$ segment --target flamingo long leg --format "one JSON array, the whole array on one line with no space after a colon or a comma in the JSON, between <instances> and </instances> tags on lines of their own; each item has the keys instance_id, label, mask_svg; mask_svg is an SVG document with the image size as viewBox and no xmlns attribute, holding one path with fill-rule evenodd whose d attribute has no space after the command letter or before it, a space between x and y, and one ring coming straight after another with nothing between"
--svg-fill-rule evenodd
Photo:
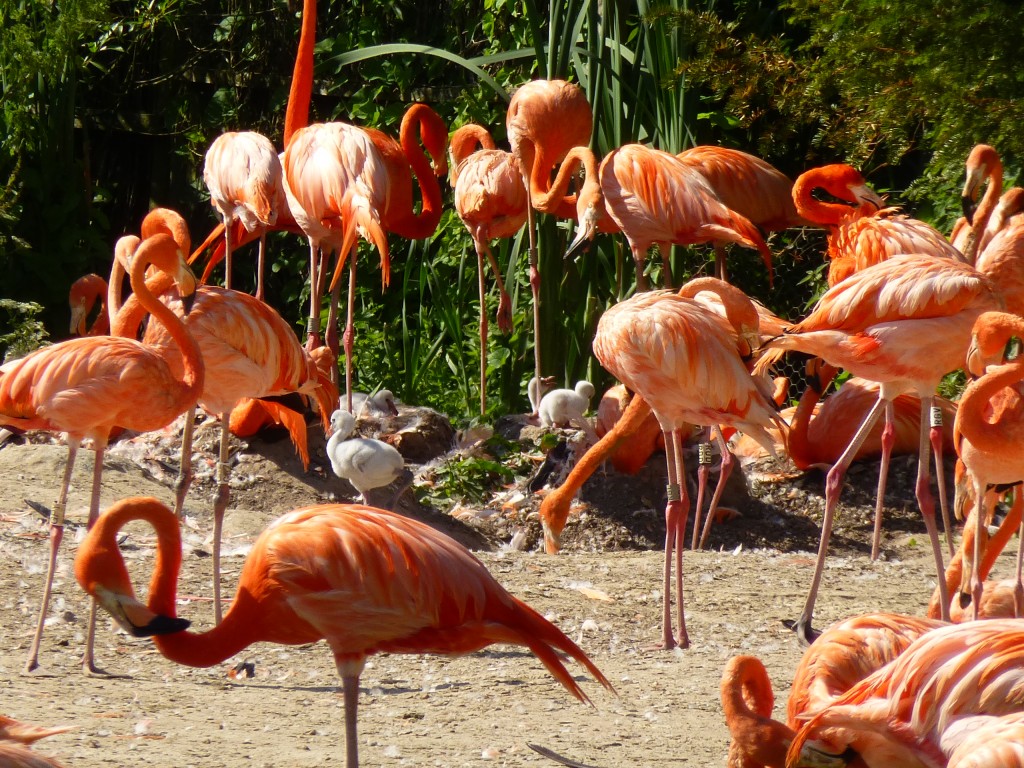
<instances>
[{"instance_id":1,"label":"flamingo long leg","mask_svg":"<svg viewBox=\"0 0 1024 768\"><path fill-rule=\"evenodd\" d=\"M822 574L835 511L839 498L843 479L854 457L883 410L886 401L880 397L866 415L850 443L828 473L826 479L826 503L818 552L810 589L802 613L793 627L802 644L810 644L818 634L812 627L813 611Z\"/></svg>"},{"instance_id":2,"label":"flamingo long leg","mask_svg":"<svg viewBox=\"0 0 1024 768\"><path fill-rule=\"evenodd\" d=\"M68 492L79 445L77 438L68 435L68 455L61 487L58 497L51 514L49 537L49 560L41 607L35 632L24 671L29 673L38 667L38 659L52 588L57 556L63 536L65 514Z\"/></svg>"},{"instance_id":3,"label":"flamingo long leg","mask_svg":"<svg viewBox=\"0 0 1024 768\"><path fill-rule=\"evenodd\" d=\"M223 217L224 223L225 259L225 288L231 289L232 285L232 253L231 218L230 214Z\"/></svg>"},{"instance_id":4,"label":"flamingo long leg","mask_svg":"<svg viewBox=\"0 0 1024 768\"><path fill-rule=\"evenodd\" d=\"M698 483L694 514L694 521L691 542L691 550L697 550L699 546L701 523L703 512L703 503L712 459L709 440L702 439L698 446L698 466L697 477Z\"/></svg>"},{"instance_id":5,"label":"flamingo long leg","mask_svg":"<svg viewBox=\"0 0 1024 768\"><path fill-rule=\"evenodd\" d=\"M929 395L921 399L921 432L917 480L915 492L930 540L936 564L938 586L940 594L941 619L949 622L949 597L944 576L945 572L941 545L938 534L935 518L934 501L929 487L930 477L929 469L931 458L928 419L933 403L933 396Z\"/></svg>"},{"instance_id":6,"label":"flamingo long leg","mask_svg":"<svg viewBox=\"0 0 1024 768\"><path fill-rule=\"evenodd\" d=\"M221 426L221 433L219 459L217 467L218 489L214 504L213 555L213 576L215 619L218 625L222 619L222 608L220 578L221 548L223 521L230 498L230 487L229 483L230 473L229 457L230 451L230 411L220 414Z\"/></svg>"},{"instance_id":7,"label":"flamingo long leg","mask_svg":"<svg viewBox=\"0 0 1024 768\"><path fill-rule=\"evenodd\" d=\"M663 624L662 639L659 647L670 650L678 646L685 648L689 646L685 623L682 586L682 552L688 503L684 482L681 442L679 430L666 433L666 458L668 474L667 501L665 514L666 520L665 555L663 578ZM678 618L680 629L678 644L673 633L671 603L673 562L675 562Z\"/></svg>"},{"instance_id":8,"label":"flamingo long leg","mask_svg":"<svg viewBox=\"0 0 1024 768\"><path fill-rule=\"evenodd\" d=\"M306 348L308 352L320 345L320 298L322 294L320 278L318 274L318 248L313 238L309 238L310 254L310 312L307 325L307 337Z\"/></svg>"},{"instance_id":9,"label":"flamingo long leg","mask_svg":"<svg viewBox=\"0 0 1024 768\"><path fill-rule=\"evenodd\" d=\"M179 522L183 519L183 508L185 499L193 478L191 458L194 429L194 425L196 410L194 406L186 412L181 442L179 472L175 487L175 505L174 512Z\"/></svg>"},{"instance_id":10,"label":"flamingo long leg","mask_svg":"<svg viewBox=\"0 0 1024 768\"><path fill-rule=\"evenodd\" d=\"M881 457L876 496L876 502L874 524L872 537L871 560L876 560L879 555L884 502L887 481L890 465L892 449L895 441L895 410L893 402L887 400L885 410L885 422L881 436Z\"/></svg>"},{"instance_id":11,"label":"flamingo long leg","mask_svg":"<svg viewBox=\"0 0 1024 768\"><path fill-rule=\"evenodd\" d=\"M720 426L714 425L712 429L721 451L721 459L719 479L715 489L699 544L699 548L703 549L706 544L727 481L735 465L735 460L721 431Z\"/></svg>"},{"instance_id":12,"label":"flamingo long leg","mask_svg":"<svg viewBox=\"0 0 1024 768\"><path fill-rule=\"evenodd\" d=\"M532 204L527 206L527 225L529 237L529 280L531 288L533 303L533 332L535 367L535 375L538 381L542 380L541 367L541 348L540 341L541 331L540 308L540 281L538 249L536 238L536 225L534 211ZM537 417L536 407L531 416ZM527 179L527 189L529 189L529 183Z\"/></svg>"},{"instance_id":13,"label":"flamingo long leg","mask_svg":"<svg viewBox=\"0 0 1024 768\"><path fill-rule=\"evenodd\" d=\"M936 480L938 487L940 506L943 522L948 552L951 558L954 554L953 534L946 489L944 461L943 436L942 430L943 420L941 409L933 405L929 410L930 420L929 439L931 443L935 464Z\"/></svg>"},{"instance_id":14,"label":"flamingo long leg","mask_svg":"<svg viewBox=\"0 0 1024 768\"><path fill-rule=\"evenodd\" d=\"M480 361L480 415L484 416L486 409L486 376L487 354L488 322L486 308L486 292L484 276L484 258L481 244L477 243L476 248L478 267L479 315Z\"/></svg>"},{"instance_id":15,"label":"flamingo long leg","mask_svg":"<svg viewBox=\"0 0 1024 768\"><path fill-rule=\"evenodd\" d=\"M261 301L265 301L264 273L265 263L266 239L266 230L262 229L260 236L258 256L256 297Z\"/></svg>"},{"instance_id":16,"label":"flamingo long leg","mask_svg":"<svg viewBox=\"0 0 1024 768\"><path fill-rule=\"evenodd\" d=\"M95 456L93 474L93 480L87 529L91 529L99 517L100 499L103 463L107 442L105 438L97 438L95 448ZM82 668L85 673L91 675L106 675L105 671L96 666L94 654L97 607L96 599L91 599L89 616L86 635L86 643L82 660Z\"/></svg>"}]
</instances>

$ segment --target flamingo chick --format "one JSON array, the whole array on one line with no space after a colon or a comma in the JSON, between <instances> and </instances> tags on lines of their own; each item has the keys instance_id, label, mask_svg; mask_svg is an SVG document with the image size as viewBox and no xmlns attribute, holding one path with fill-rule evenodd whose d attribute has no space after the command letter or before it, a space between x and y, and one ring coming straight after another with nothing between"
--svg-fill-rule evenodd
<instances>
[{"instance_id":1,"label":"flamingo chick","mask_svg":"<svg viewBox=\"0 0 1024 768\"><path fill-rule=\"evenodd\" d=\"M584 414L589 408L591 400L595 393L595 388L590 382L583 380L577 382L574 389L561 388L548 391L540 400L538 411L541 425L547 427L559 427L572 426L582 430L586 433L590 442L596 442L597 437L593 427Z\"/></svg>"},{"instance_id":2,"label":"flamingo chick","mask_svg":"<svg viewBox=\"0 0 1024 768\"><path fill-rule=\"evenodd\" d=\"M389 485L406 472L403 456L396 448L382 441L370 438L350 437L355 427L355 419L349 412L338 409L331 416L332 433L326 447L334 473L339 477L348 481L358 492L361 503L368 503L368 491Z\"/></svg>"},{"instance_id":3,"label":"flamingo chick","mask_svg":"<svg viewBox=\"0 0 1024 768\"><path fill-rule=\"evenodd\" d=\"M347 768L358 766L356 725L359 678L368 657L376 652L466 654L498 642L527 646L570 693L585 703L590 700L563 664L560 654L571 656L610 691L613 687L587 655L561 631L534 610L507 592L469 551L450 538L417 521L371 507L343 504L320 505L294 510L270 524L256 540L242 568L237 594L220 624L204 633L185 632L189 622L176 616L176 591L181 562L181 536L176 516L154 498L131 498L118 501L105 513L82 542L75 563L76 579L85 591L96 598L121 626L137 637L153 635L158 651L173 662L199 667L214 666L259 641L298 646L326 639L343 682ZM157 531L158 553L150 585L148 606L137 600L118 542L120 529L135 520L148 522Z\"/></svg>"}]
</instances>

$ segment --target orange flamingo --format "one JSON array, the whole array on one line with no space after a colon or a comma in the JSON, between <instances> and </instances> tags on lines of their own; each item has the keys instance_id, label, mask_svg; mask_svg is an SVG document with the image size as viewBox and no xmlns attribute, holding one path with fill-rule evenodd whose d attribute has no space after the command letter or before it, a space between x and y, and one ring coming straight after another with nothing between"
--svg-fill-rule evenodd
<instances>
[{"instance_id":1,"label":"orange flamingo","mask_svg":"<svg viewBox=\"0 0 1024 768\"><path fill-rule=\"evenodd\" d=\"M109 326L113 326L115 317L123 305L123 296L124 280L130 269L132 259L141 242L140 238L135 235L124 235L117 240L114 249L114 257L108 282L107 306Z\"/></svg>"},{"instance_id":2,"label":"orange flamingo","mask_svg":"<svg viewBox=\"0 0 1024 768\"><path fill-rule=\"evenodd\" d=\"M762 159L739 150L716 146L698 145L675 155L679 160L703 176L725 207L745 217L762 231L769 232L810 225L810 223L798 214L792 195L793 182L783 173ZM715 240L716 276L727 280L724 244Z\"/></svg>"},{"instance_id":3,"label":"orange flamingo","mask_svg":"<svg viewBox=\"0 0 1024 768\"><path fill-rule=\"evenodd\" d=\"M981 245L979 234L984 231L991 215L1002 193L1003 179L1003 166L997 151L992 146L985 144L978 144L970 152L965 162L966 176L961 198L965 216L956 222L949 238L951 243L961 252L968 263L974 264ZM985 193L980 202L978 200L980 189L985 184Z\"/></svg>"},{"instance_id":4,"label":"orange flamingo","mask_svg":"<svg viewBox=\"0 0 1024 768\"><path fill-rule=\"evenodd\" d=\"M944 591L942 554L935 522L934 504L929 487L929 438L935 455L943 513L949 529L941 471L941 440L938 426L929 427L935 390L943 375L962 366L973 322L981 312L1000 306L997 281L954 259L920 254L896 256L855 273L826 292L808 317L763 346L769 352L760 359L754 371L762 372L786 350L796 350L821 357L828 363L880 384L878 397L844 452L829 471L826 480L826 504L817 561L807 602L794 628L805 643L814 638L811 621L835 509L846 470L883 410L887 414L882 447L892 439L894 415L893 399L903 392L916 391L921 398L921 430L916 495L933 548L940 586ZM880 472L876 506L884 497L885 473ZM943 618L948 618L948 598L943 594Z\"/></svg>"},{"instance_id":5,"label":"orange flamingo","mask_svg":"<svg viewBox=\"0 0 1024 768\"><path fill-rule=\"evenodd\" d=\"M203 388L203 366L199 347L181 320L155 298L145 284L144 273L151 263L171 276L186 299L194 293L197 282L184 261L183 252L172 238L162 234L146 239L138 248L129 278L139 302L154 318L153 326L162 325L177 344L180 375L176 375L164 356L135 340L109 336L83 337L45 347L0 367L0 425L63 432L67 434L68 456L58 498L50 518L50 558L37 627L26 665L26 672L36 668L63 528L70 480L79 444L89 438L96 452L88 524L92 525L98 516L104 452L111 432L116 426L142 432L163 428L196 402ZM94 612L91 616L82 668L89 673L100 672L93 659Z\"/></svg>"},{"instance_id":6,"label":"orange flamingo","mask_svg":"<svg viewBox=\"0 0 1024 768\"><path fill-rule=\"evenodd\" d=\"M648 286L645 274L646 253L653 244L659 245L664 263L666 286L671 286L669 248L672 243L687 245L709 242L724 243L730 242L758 250L765 262L771 280L771 255L760 232L750 221L721 202L705 178L697 171L670 154L638 144L627 144L611 152L601 161L596 185L580 189L578 209L600 210L599 197L609 217L627 238L636 265L638 290L646 290ZM575 239L568 249L570 256L597 231L592 218L590 227L581 215L581 225Z\"/></svg>"},{"instance_id":7,"label":"orange flamingo","mask_svg":"<svg viewBox=\"0 0 1024 768\"><path fill-rule=\"evenodd\" d=\"M1020 450L1024 442L1024 364L1018 359L985 369L985 360L1000 357L1010 337L1024 337L1024 320L1015 315L1002 312L986 312L976 319L967 356L968 371L977 379L969 383L962 394L954 427L958 453L973 489L972 497L977 507L970 586L974 615L976 619L982 596L982 577L979 571L981 559L982 527L989 516L984 502L988 499L987 488L999 484L1014 484L1024 479L1024 461ZM1020 587L1017 594L1024 596L1024 587Z\"/></svg>"},{"instance_id":8,"label":"orange flamingo","mask_svg":"<svg viewBox=\"0 0 1024 768\"><path fill-rule=\"evenodd\" d=\"M278 211L285 207L281 163L273 144L263 135L250 131L223 133L213 141L206 154L203 172L204 181L211 194L211 204L221 215L224 225L225 241L225 286L230 290L232 283L232 252L231 225L233 220L239 220L249 233L258 233L260 243L258 257L256 297L261 300L265 298L264 285L265 245L267 228L276 224Z\"/></svg>"},{"instance_id":9,"label":"orange flamingo","mask_svg":"<svg viewBox=\"0 0 1024 768\"><path fill-rule=\"evenodd\" d=\"M869 187L863 176L850 165L838 164L811 169L797 178L793 187L793 198L799 214L806 219L828 229L829 286L835 285L854 272L898 254L913 253L927 253L963 261L964 257L942 234L922 221L897 214L895 208L884 208L884 200ZM842 202L829 202L816 199L812 194L820 188Z\"/></svg>"},{"instance_id":10,"label":"orange flamingo","mask_svg":"<svg viewBox=\"0 0 1024 768\"><path fill-rule=\"evenodd\" d=\"M97 336L109 333L109 318L107 310L106 298L108 290L107 282L101 276L91 273L78 278L69 289L69 306L71 311L70 332L82 336ZM91 326L87 326L88 318L98 299L101 306Z\"/></svg>"},{"instance_id":11,"label":"orange flamingo","mask_svg":"<svg viewBox=\"0 0 1024 768\"><path fill-rule=\"evenodd\" d=\"M712 277L690 281L678 294L662 291L638 294L609 308L600 319L593 345L595 356L613 375L649 403L665 433L669 488L666 519L663 632L661 646L669 650L678 644L672 630L671 601L673 552L676 571L676 592L680 647L689 647L683 610L681 561L683 538L689 505L683 473L680 430L683 425L729 425L762 439L770 451L771 440L765 428L772 425L786 431L770 400L750 375L742 358L758 345L759 318L753 303L738 289ZM726 308L728 322L691 297L706 289L719 294Z\"/></svg>"},{"instance_id":12,"label":"orange flamingo","mask_svg":"<svg viewBox=\"0 0 1024 768\"><path fill-rule=\"evenodd\" d=\"M202 286L195 292L193 305L184 322L199 346L205 369L205 376L198 404L218 417L221 423L220 455L217 469L218 491L214 501L213 558L215 611L218 622L222 616L220 594L220 542L223 519L230 497L230 419L233 408L246 398L261 398L295 392L316 397L325 425L336 398L336 391L324 386L311 357L302 347L290 325L273 308L251 295L216 286ZM175 514L180 517L191 480L193 407L186 416L176 493ZM177 339L155 324L149 324L143 339L146 345L165 357L173 371L178 369ZM114 331L118 336L134 336L142 317L134 299L129 299L116 320ZM142 232L158 227L168 227L168 231L180 231L185 223L176 212L166 209L156 209L147 216ZM185 315L180 299L172 294L162 297L178 316ZM159 289L170 288L165 280Z\"/></svg>"},{"instance_id":13,"label":"orange flamingo","mask_svg":"<svg viewBox=\"0 0 1024 768\"><path fill-rule=\"evenodd\" d=\"M795 671L786 710L786 722L782 723L771 718L774 700L771 683L763 663L755 657L742 655L731 658L723 671L720 689L724 715L732 737L727 764L730 768L783 768L787 750L800 726L802 718L826 705L853 686L897 657L915 640L932 629L945 626L945 622L887 613L874 613L857 616L837 623L828 628L815 643L806 649ZM827 750L812 746L807 749L807 758L817 754L818 764L837 763L863 767L862 761L827 754Z\"/></svg>"},{"instance_id":14,"label":"orange flamingo","mask_svg":"<svg viewBox=\"0 0 1024 768\"><path fill-rule=\"evenodd\" d=\"M1018 716L1024 706L1024 633L1020 620L998 619L939 627L916 639L892 662L855 685L812 715L798 732L789 749L786 766L800 765L800 752L809 739L824 741L837 752L852 747L871 768L922 767L956 765L963 757L962 743L993 717ZM995 761L992 765L1020 765Z\"/></svg>"},{"instance_id":15,"label":"orange flamingo","mask_svg":"<svg viewBox=\"0 0 1024 768\"><path fill-rule=\"evenodd\" d=\"M1019 213L1024 212L1024 188L1018 187L1012 187L1003 193L991 214L977 244L977 250L979 254L983 253L996 235L1012 225L1015 226L1019 223L1015 218Z\"/></svg>"},{"instance_id":16,"label":"orange flamingo","mask_svg":"<svg viewBox=\"0 0 1024 768\"><path fill-rule=\"evenodd\" d=\"M512 96L506 115L506 129L511 151L522 175L524 187L529 191L527 211L527 228L529 240L529 279L533 297L535 377L542 380L540 338L540 279L534 210L553 214L572 209L575 200L552 188L551 174L572 148L589 146L593 124L592 110L581 87L564 80L534 80L519 87Z\"/></svg>"},{"instance_id":17,"label":"orange flamingo","mask_svg":"<svg viewBox=\"0 0 1024 768\"><path fill-rule=\"evenodd\" d=\"M488 325L485 303L484 258L488 260L499 289L499 301L496 318L500 330L505 334L512 330L511 303L503 281L500 268L490 247L490 240L497 238L509 238L519 231L526 220L529 204L518 166L513 154L497 149L491 134L483 127L475 124L467 124L456 130L451 139L452 181L456 211L472 237L478 261L478 282L480 306L480 411L483 416L486 409L486 372Z\"/></svg>"},{"instance_id":18,"label":"orange flamingo","mask_svg":"<svg viewBox=\"0 0 1024 768\"><path fill-rule=\"evenodd\" d=\"M236 596L222 623L201 635L184 631L189 622L176 617L175 595L181 560L181 539L175 515L153 498L133 498L114 504L81 544L75 563L76 578L84 590L97 598L120 624L136 636L153 635L158 650L173 662L202 667L216 665L257 641L297 645L327 640L343 682L347 767L358 765L356 727L359 677L368 656L379 652L465 654L498 642L527 646L563 686L579 700L590 701L558 656L570 655L611 691L612 686L585 653L556 627L524 603L507 593L472 554L452 539L415 520L367 506L338 504L300 508L276 520L256 539L243 567ZM157 532L159 553L150 586L148 607L137 600L116 539L121 528L133 519L147 521Z\"/></svg>"}]
</instances>

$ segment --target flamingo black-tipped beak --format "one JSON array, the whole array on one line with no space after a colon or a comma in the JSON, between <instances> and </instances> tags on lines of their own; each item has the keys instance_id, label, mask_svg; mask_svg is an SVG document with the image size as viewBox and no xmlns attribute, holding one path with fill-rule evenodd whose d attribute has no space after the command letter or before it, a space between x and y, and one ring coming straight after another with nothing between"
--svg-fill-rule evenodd
<instances>
[{"instance_id":1,"label":"flamingo black-tipped beak","mask_svg":"<svg viewBox=\"0 0 1024 768\"><path fill-rule=\"evenodd\" d=\"M157 614L145 625L141 626L132 625L131 634L136 637L148 637L152 636L172 634L183 631L189 628L191 622L186 619L175 617L169 617Z\"/></svg>"},{"instance_id":2,"label":"flamingo black-tipped beak","mask_svg":"<svg viewBox=\"0 0 1024 768\"><path fill-rule=\"evenodd\" d=\"M961 199L962 210L965 217L969 224L973 225L973 218L977 209L977 202L968 195L963 195Z\"/></svg>"},{"instance_id":3,"label":"flamingo black-tipped beak","mask_svg":"<svg viewBox=\"0 0 1024 768\"><path fill-rule=\"evenodd\" d=\"M586 227L579 227L575 238L569 245L565 254L564 259L569 260L586 251L589 246L590 240Z\"/></svg>"}]
</instances>

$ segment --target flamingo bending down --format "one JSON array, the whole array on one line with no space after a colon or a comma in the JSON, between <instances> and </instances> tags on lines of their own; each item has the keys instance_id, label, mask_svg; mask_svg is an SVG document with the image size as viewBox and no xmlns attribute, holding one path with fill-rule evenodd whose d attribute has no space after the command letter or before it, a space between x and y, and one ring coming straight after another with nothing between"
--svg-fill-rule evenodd
<instances>
[{"instance_id":1,"label":"flamingo bending down","mask_svg":"<svg viewBox=\"0 0 1024 768\"><path fill-rule=\"evenodd\" d=\"M108 286L106 280L98 275L91 273L76 279L69 290L69 306L71 314L69 329L71 333L80 336L96 336L108 334L110 326L107 305ZM100 303L100 308L91 326L87 326L88 318L98 299Z\"/></svg>"},{"instance_id":2,"label":"flamingo bending down","mask_svg":"<svg viewBox=\"0 0 1024 768\"><path fill-rule=\"evenodd\" d=\"M621 437L608 457L616 471L625 474L636 475L656 450L663 449L663 436L656 418L648 409L648 415L637 430ZM635 396L621 384L615 384L603 394L598 404L595 431L599 438L614 430Z\"/></svg>"},{"instance_id":3,"label":"flamingo bending down","mask_svg":"<svg viewBox=\"0 0 1024 768\"><path fill-rule=\"evenodd\" d=\"M884 208L884 200L868 186L866 180L856 169L843 163L811 169L797 178L793 187L793 198L799 214L806 219L828 229L829 286L835 285L853 273L898 254L927 253L964 262L964 257L940 232L924 222L898 213L896 208ZM815 198L812 193L820 189L842 202L829 202Z\"/></svg>"},{"instance_id":4,"label":"flamingo bending down","mask_svg":"<svg viewBox=\"0 0 1024 768\"><path fill-rule=\"evenodd\" d=\"M488 260L499 290L499 301L496 318L500 330L505 334L512 331L511 303L503 281L500 268L490 247L490 240L497 238L509 238L519 231L526 220L529 203L518 165L512 153L496 149L493 139L487 129L475 124L466 124L456 130L451 139L452 179L456 211L472 237L477 257L480 310L479 332L480 338L480 401L481 415L486 411L486 375L488 324L485 304L484 259Z\"/></svg>"},{"instance_id":5,"label":"flamingo bending down","mask_svg":"<svg viewBox=\"0 0 1024 768\"><path fill-rule=\"evenodd\" d=\"M873 673L812 715L800 729L789 749L786 766L800 765L800 752L808 739L823 740L836 751L852 747L871 768L931 768L935 766L979 765L964 761L963 743L975 732L1001 717L1019 717L1024 703L1024 631L1018 619L995 619L936 628L913 641L893 662ZM990 765L1020 765L1018 743L1018 762L995 762Z\"/></svg>"},{"instance_id":6,"label":"flamingo bending down","mask_svg":"<svg viewBox=\"0 0 1024 768\"><path fill-rule=\"evenodd\" d=\"M771 282L771 255L760 232L747 218L723 205L705 178L697 171L670 154L638 144L627 144L611 152L601 161L594 184L581 188L577 208L598 211L606 210L609 217L627 238L636 266L638 291L648 289L645 273L646 252L654 243L659 245L664 263L666 287L670 287L669 248L673 243L687 245L709 242L722 243L730 242L758 250L765 262ZM586 216L580 215L580 227L567 255L571 255L597 232L600 217L593 214Z\"/></svg>"},{"instance_id":7,"label":"flamingo bending down","mask_svg":"<svg viewBox=\"0 0 1024 768\"><path fill-rule=\"evenodd\" d=\"M369 656L378 652L465 654L498 642L527 646L562 685L580 701L590 701L558 656L561 652L580 662L606 689L613 690L608 680L577 645L530 607L506 592L475 557L452 539L419 522L369 506L336 504L300 508L274 521L255 542L243 566L236 598L221 623L205 633L186 632L188 622L176 617L176 589L181 560L181 538L175 515L153 498L133 498L113 504L81 544L75 563L75 576L84 590L95 597L126 630L137 636L153 635L158 650L171 661L204 668L224 661L256 641L295 645L327 640L344 687L346 768L358 765L356 726L359 677ZM159 551L146 606L137 600L117 540L119 530L131 520L144 520L156 528Z\"/></svg>"},{"instance_id":8,"label":"flamingo bending down","mask_svg":"<svg viewBox=\"0 0 1024 768\"><path fill-rule=\"evenodd\" d=\"M677 159L700 174L708 183L725 207L745 217L762 231L768 232L810 225L797 211L792 196L793 182L783 173L762 159L739 150L716 146L698 145L676 155ZM727 280L724 243L714 240L717 278Z\"/></svg>"},{"instance_id":9,"label":"flamingo bending down","mask_svg":"<svg viewBox=\"0 0 1024 768\"><path fill-rule=\"evenodd\" d=\"M36 669L60 543L62 539L68 490L78 448L83 439L91 439L96 454L88 523L91 527L99 515L103 457L111 431L117 427L143 432L162 428L197 402L204 384L203 363L198 345L181 320L163 305L145 285L145 270L151 263L171 277L187 302L194 294L197 282L184 261L184 251L169 235L161 234L146 239L135 254L130 275L131 285L141 305L156 320L150 325L164 327L177 344L178 372L156 351L133 339L104 336L80 338L45 347L0 367L0 425L63 432L67 434L68 456L59 493L50 521L50 558L38 622L26 665L26 672ZM100 672L93 660L95 611L91 612L82 669L90 673Z\"/></svg>"},{"instance_id":10,"label":"flamingo bending down","mask_svg":"<svg viewBox=\"0 0 1024 768\"><path fill-rule=\"evenodd\" d=\"M857 683L895 659L915 640L928 631L946 625L940 621L886 613L871 613L838 622L827 629L816 642L805 650L795 671L786 710L785 724L771 718L774 696L768 674L762 662L755 657L742 655L731 658L723 671L720 688L723 711L732 738L727 763L730 768L784 768L786 753L803 719L835 699ZM810 745L805 748L805 757L815 765L864 766L863 761L845 754L830 755L828 749Z\"/></svg>"},{"instance_id":11,"label":"flamingo bending down","mask_svg":"<svg viewBox=\"0 0 1024 768\"><path fill-rule=\"evenodd\" d=\"M268 138L255 131L225 132L214 140L206 153L203 172L204 181L211 194L211 204L219 213L223 221L225 238L225 287L230 289L232 284L232 220L239 220L247 232L258 233L260 241L258 259L256 296L261 300L265 298L264 286L265 244L267 228L276 224L278 211L287 205L284 198L281 162L273 145Z\"/></svg>"},{"instance_id":12,"label":"flamingo bending down","mask_svg":"<svg viewBox=\"0 0 1024 768\"><path fill-rule=\"evenodd\" d=\"M564 80L534 80L523 85L513 93L506 115L506 127L509 144L523 179L523 185L528 190L527 227L529 242L529 279L533 297L535 376L542 379L540 339L540 277L534 211L553 214L571 207L575 200L552 188L551 174L572 149L589 146L593 125L592 110L583 91L579 86Z\"/></svg>"},{"instance_id":13,"label":"flamingo bending down","mask_svg":"<svg viewBox=\"0 0 1024 768\"><path fill-rule=\"evenodd\" d=\"M677 643L672 631L671 601L673 550L675 554L677 607L680 629L679 646L688 647L682 600L682 545L689 505L683 471L680 428L684 425L728 425L762 440L767 450L774 451L767 427L774 425L784 432L785 427L766 393L759 388L742 359L758 345L759 317L753 304L739 289L711 277L690 281L678 294L662 291L638 294L609 308L600 319L593 344L595 356L612 374L649 403L665 433L669 489L667 502L664 584L665 591L662 647L672 649ZM718 293L726 307L727 321L691 297L704 289Z\"/></svg>"},{"instance_id":14,"label":"flamingo bending down","mask_svg":"<svg viewBox=\"0 0 1024 768\"><path fill-rule=\"evenodd\" d=\"M935 522L934 504L929 487L929 439L941 467L941 434L937 426L929 427L935 389L945 374L962 366L974 319L983 311L1001 306L996 281L957 260L921 254L900 255L853 274L826 292L808 317L763 346L769 352L760 359L754 371L762 372L786 350L796 350L821 357L830 364L881 384L877 401L826 478L826 506L816 567L808 598L795 628L803 641L812 640L811 621L835 509L846 470L883 409L887 418L876 506L882 502L888 465L886 445L892 437L893 399L905 391L916 391L921 398L922 416L916 495L933 548L940 586L944 590L942 555ZM943 618L948 618L948 600L943 596Z\"/></svg>"},{"instance_id":15,"label":"flamingo bending down","mask_svg":"<svg viewBox=\"0 0 1024 768\"><path fill-rule=\"evenodd\" d=\"M974 615L977 619L982 596L982 578L979 570L981 561L982 527L989 516L987 508L988 487L1000 484L1014 484L1024 479L1024 462L1021 451L1024 440L1024 363L1019 359L985 369L986 359L1000 359L1010 337L1024 337L1024 319L1012 314L1001 312L987 312L977 318L972 333L972 340L967 356L968 370L976 379L968 384L962 395L955 422L955 436L959 455L973 488L977 528L974 535L970 588ZM1024 587L1018 587L1018 595L1024 597Z\"/></svg>"}]
</instances>

